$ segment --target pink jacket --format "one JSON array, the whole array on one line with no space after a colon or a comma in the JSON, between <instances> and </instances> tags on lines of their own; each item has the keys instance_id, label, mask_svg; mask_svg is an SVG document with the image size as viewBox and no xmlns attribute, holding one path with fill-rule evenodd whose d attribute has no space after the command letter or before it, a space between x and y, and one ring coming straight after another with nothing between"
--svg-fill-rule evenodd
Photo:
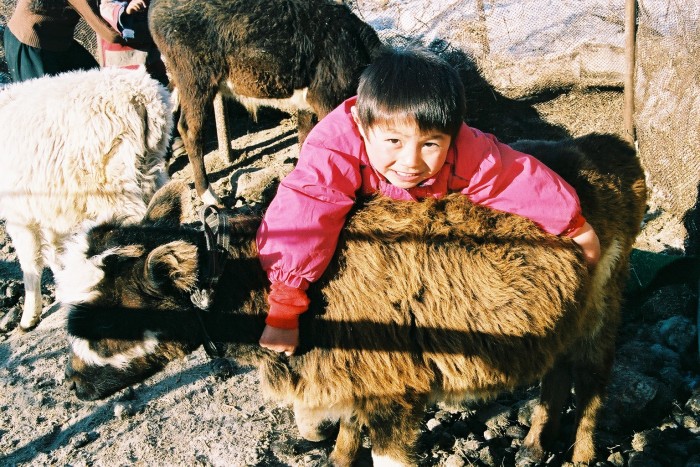
<instances>
[{"instance_id":1,"label":"pink jacket","mask_svg":"<svg viewBox=\"0 0 700 467\"><path fill-rule=\"evenodd\" d=\"M257 234L257 243L261 263L271 282L281 282L290 287L304 290L321 276L333 256L341 229L357 193L368 194L377 192L398 200L415 200L428 197L439 198L449 193L461 192L475 203L530 218L548 232L557 235L566 235L584 224L579 201L574 189L550 169L533 157L519 152L500 142L493 136L463 124L448 154L446 163L436 176L409 190L393 186L371 168L363 142L349 110L357 99L350 98L318 123L308 136L301 150L296 167L282 181L275 197L269 206Z\"/></svg>"}]
</instances>

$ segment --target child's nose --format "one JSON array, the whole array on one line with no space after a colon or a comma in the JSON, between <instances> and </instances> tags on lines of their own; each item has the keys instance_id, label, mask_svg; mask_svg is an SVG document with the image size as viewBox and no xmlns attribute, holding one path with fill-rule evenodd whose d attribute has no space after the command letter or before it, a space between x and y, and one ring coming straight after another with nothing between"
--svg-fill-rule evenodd
<instances>
[{"instance_id":1,"label":"child's nose","mask_svg":"<svg viewBox=\"0 0 700 467\"><path fill-rule=\"evenodd\" d=\"M400 159L401 163L407 167L416 167L420 165L421 157L420 151L418 148L410 147L405 147L401 154L401 158Z\"/></svg>"}]
</instances>

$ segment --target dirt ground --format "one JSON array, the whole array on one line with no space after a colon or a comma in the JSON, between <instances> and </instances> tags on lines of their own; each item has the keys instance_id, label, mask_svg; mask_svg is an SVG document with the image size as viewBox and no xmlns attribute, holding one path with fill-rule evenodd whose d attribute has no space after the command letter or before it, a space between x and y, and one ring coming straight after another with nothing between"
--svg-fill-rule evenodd
<instances>
[{"instance_id":1,"label":"dirt ground","mask_svg":"<svg viewBox=\"0 0 700 467\"><path fill-rule=\"evenodd\" d=\"M254 369L237 367L231 375L212 362L201 349L144 382L100 402L80 402L63 383L68 346L63 313L53 305L53 284L50 272L45 274L43 285L45 312L39 327L25 334L15 328L23 293L20 270L11 243L0 224L0 388L0 465L41 465L102 466L125 465L309 466L324 465L333 442L310 443L299 437L289 409L261 399ZM650 382L640 377L630 383L630 364L617 366L608 409L600 431L600 460L606 465L700 465L700 397L698 390L697 342L675 350L674 384L667 383L659 366L654 364ZM209 152L205 160L214 187L228 206L261 212L280 178L292 168L298 153L294 117L275 111L263 110L255 123L235 105L231 105L233 161L226 160L216 150L214 127L209 128ZM538 389L524 388L515 394L458 409L429 408L424 421L420 465L513 465L513 454L527 430L528 412ZM585 134L594 131L621 132L621 93L613 89L552 95L537 102L492 101L488 113L482 97L472 95L474 125L495 133L507 141L540 134L550 137ZM624 337L620 358L623 363L631 345L653 350L658 343L642 330L654 324L640 310L650 302L637 303L620 334ZM658 299L667 306L663 318L687 318L697 304L697 292L680 284ZM644 416L620 419L610 414L620 409L621 400L640 404L629 388L653 387L653 397L645 401ZM191 173L185 156L171 160L172 178L191 179ZM564 464L568 445L562 440L546 465ZM366 442L357 465L371 465ZM657 233L650 242L665 245L675 244L675 238L660 238ZM638 248L652 252L647 239L642 238ZM563 438L573 421L569 407ZM193 198L192 220L196 219L197 202ZM639 434L652 433L647 440ZM494 102L502 104L496 113Z\"/></svg>"},{"instance_id":2,"label":"dirt ground","mask_svg":"<svg viewBox=\"0 0 700 467\"><path fill-rule=\"evenodd\" d=\"M42 288L45 309L41 324L29 333L21 333L16 327L23 300L22 275L11 243L0 221L0 465L111 466L121 465L310 466L324 465L333 442L310 443L300 438L289 409L261 399L255 370L238 366L231 374L199 350L144 382L98 402L80 402L63 383L68 348L63 313L55 304L52 274L45 272ZM682 280L648 285L640 269L633 272L631 290L610 395L599 432L599 465L700 466L700 375L696 332L697 286ZM622 92L618 89L573 90L519 101L505 99L465 68L470 106L469 123L508 142L520 139L553 139L595 132L622 133ZM420 465L460 467L466 465L513 465L513 455L527 430L529 410L538 388L524 388L516 393L457 409L430 407L422 427ZM274 111L263 110L255 123L237 107L231 104L233 160L224 159L216 150L216 135L210 126L207 168L215 189L229 207L262 212L280 178L293 168L298 152L294 117ZM684 237L673 220L651 214L636 247L643 252L678 252ZM568 407L561 439L546 465L565 465L573 413ZM190 168L184 155L171 160L172 177L191 180ZM688 332L671 337L663 330L675 323ZM366 442L357 465L372 465ZM192 220L196 220L198 205L193 193Z\"/></svg>"}]
</instances>

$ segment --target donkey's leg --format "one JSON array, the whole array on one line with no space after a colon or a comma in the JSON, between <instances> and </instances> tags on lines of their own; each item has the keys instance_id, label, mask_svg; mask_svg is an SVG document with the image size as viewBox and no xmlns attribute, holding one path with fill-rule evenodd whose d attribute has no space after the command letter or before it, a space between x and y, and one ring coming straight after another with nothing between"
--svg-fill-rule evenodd
<instances>
[{"instance_id":1,"label":"donkey's leg","mask_svg":"<svg viewBox=\"0 0 700 467\"><path fill-rule=\"evenodd\" d=\"M177 86L179 90L179 97L181 109L181 113L178 130L186 148L192 171L196 192L205 204L221 204L220 200L213 191L208 182L204 160L204 120L208 106L212 105L217 89L211 84L211 77L193 73L189 69L184 73L177 71Z\"/></svg>"},{"instance_id":2,"label":"donkey's leg","mask_svg":"<svg viewBox=\"0 0 700 467\"><path fill-rule=\"evenodd\" d=\"M25 299L20 326L22 330L30 330L39 322L42 309L41 298L41 277L43 269L43 263L41 251L41 241L37 225L23 225L12 222L6 222L6 231L11 238L22 270L25 290Z\"/></svg>"},{"instance_id":3,"label":"donkey's leg","mask_svg":"<svg viewBox=\"0 0 700 467\"><path fill-rule=\"evenodd\" d=\"M533 412L530 429L516 457L516 463L520 465L543 461L546 450L545 447L552 443L558 432L561 415L564 406L570 393L572 382L570 365L560 361L541 379L541 386L540 399Z\"/></svg>"},{"instance_id":4,"label":"donkey's leg","mask_svg":"<svg viewBox=\"0 0 700 467\"><path fill-rule=\"evenodd\" d=\"M337 413L326 409L312 408L305 406L298 402L294 402L294 412L295 420L301 436L310 441L321 441L327 439L332 433L332 427L337 423L339 418Z\"/></svg>"},{"instance_id":5,"label":"donkey's leg","mask_svg":"<svg viewBox=\"0 0 700 467\"><path fill-rule=\"evenodd\" d=\"M229 129L230 129L228 106L227 102L221 92L217 92L214 98L213 103L219 153L227 162L232 162L232 154L233 154Z\"/></svg>"},{"instance_id":6,"label":"donkey's leg","mask_svg":"<svg viewBox=\"0 0 700 467\"><path fill-rule=\"evenodd\" d=\"M590 463L595 457L595 433L598 416L602 407L611 370L614 356L614 336L609 336L607 342L598 342L598 346L592 354L590 361L577 362L574 368L574 387L578 421L577 419L572 458L573 463Z\"/></svg>"},{"instance_id":7,"label":"donkey's leg","mask_svg":"<svg viewBox=\"0 0 700 467\"><path fill-rule=\"evenodd\" d=\"M337 467L349 467L353 464L361 445L361 430L362 426L354 415L340 418L339 430L334 448L329 457L329 464Z\"/></svg>"},{"instance_id":8,"label":"donkey's leg","mask_svg":"<svg viewBox=\"0 0 700 467\"><path fill-rule=\"evenodd\" d=\"M416 464L416 456L415 449L420 432L418 428L424 412L426 401L423 397L409 395L400 400L394 399L374 400L366 406L367 426L372 447L372 458L375 466L407 466Z\"/></svg>"}]
</instances>

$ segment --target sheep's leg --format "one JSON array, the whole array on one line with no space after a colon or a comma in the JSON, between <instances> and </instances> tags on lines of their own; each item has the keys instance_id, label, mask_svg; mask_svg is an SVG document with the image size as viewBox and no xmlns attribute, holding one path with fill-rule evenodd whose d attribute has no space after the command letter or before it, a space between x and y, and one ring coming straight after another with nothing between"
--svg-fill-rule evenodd
<instances>
[{"instance_id":1,"label":"sheep's leg","mask_svg":"<svg viewBox=\"0 0 700 467\"><path fill-rule=\"evenodd\" d=\"M339 430L334 448L329 457L329 464L336 467L348 467L352 465L361 446L361 425L355 416L349 417L342 417L339 426Z\"/></svg>"},{"instance_id":2,"label":"sheep's leg","mask_svg":"<svg viewBox=\"0 0 700 467\"><path fill-rule=\"evenodd\" d=\"M559 429L560 418L565 404L569 396L572 382L570 367L560 362L542 378L540 400L533 412L530 429L516 457L516 464L521 465L540 462L545 458L546 447L552 442Z\"/></svg>"},{"instance_id":3,"label":"sheep's leg","mask_svg":"<svg viewBox=\"0 0 700 467\"><path fill-rule=\"evenodd\" d=\"M338 416L325 409L310 408L295 401L294 406L294 412L295 420L301 436L310 441L321 441L327 439L332 433L331 427L338 421Z\"/></svg>"},{"instance_id":4,"label":"sheep's leg","mask_svg":"<svg viewBox=\"0 0 700 467\"><path fill-rule=\"evenodd\" d=\"M45 265L49 267L54 274L60 271L62 268L60 257L63 251L63 246L65 243L67 235L62 235L51 229L44 229L43 233L44 235L45 248L42 252L42 257Z\"/></svg>"},{"instance_id":5,"label":"sheep's leg","mask_svg":"<svg viewBox=\"0 0 700 467\"><path fill-rule=\"evenodd\" d=\"M419 424L424 412L425 402L424 398L408 396L401 400L381 400L367 406L367 413L368 421L367 426L372 447L372 458L375 466L404 466L415 465L415 447L419 434Z\"/></svg>"},{"instance_id":6,"label":"sheep's leg","mask_svg":"<svg viewBox=\"0 0 700 467\"><path fill-rule=\"evenodd\" d=\"M20 328L25 331L33 328L39 322L42 310L41 295L41 277L43 269L43 263L41 251L41 241L37 226L27 226L11 222L6 222L6 231L11 238L22 270L25 290L23 313L20 322Z\"/></svg>"}]
</instances>

